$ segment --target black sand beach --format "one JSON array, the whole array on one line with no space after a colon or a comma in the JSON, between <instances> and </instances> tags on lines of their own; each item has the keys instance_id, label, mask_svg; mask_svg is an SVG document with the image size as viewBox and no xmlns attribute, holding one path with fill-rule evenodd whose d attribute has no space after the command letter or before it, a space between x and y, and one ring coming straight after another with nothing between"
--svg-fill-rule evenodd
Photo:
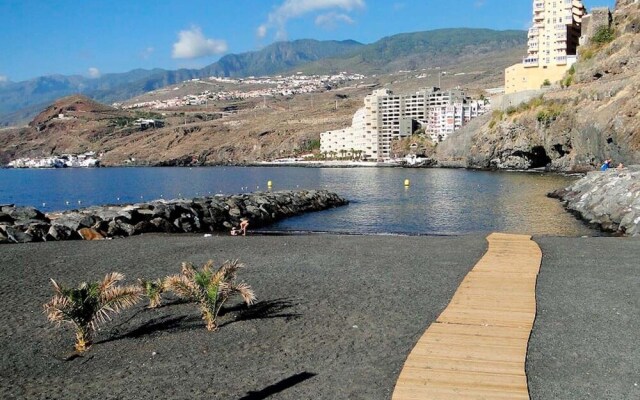
<instances>
[{"instance_id":1,"label":"black sand beach","mask_svg":"<svg viewBox=\"0 0 640 400\"><path fill-rule=\"evenodd\" d=\"M357 236L328 235L220 237L148 235L121 240L7 245L0 247L0 319L0 346L3 350L0 365L0 398L63 399L98 397L107 399L192 398L238 399L389 399L402 364L418 338L447 304L464 276L486 250L485 236L437 237ZM609 238L539 238L544 255L538 286L539 311L530 346L527 366L532 399L639 398L640 354L637 345L640 275L637 261L640 251L638 240ZM260 302L248 310L232 302L221 319L219 332L206 332L196 307L169 299L161 309L149 310L141 303L104 325L86 356L64 361L72 353L73 335L69 329L56 329L46 320L41 307L52 296L49 277L68 284L102 278L109 270L124 272L129 283L139 277L154 278L178 272L182 260L200 264L211 258L217 261L238 258L248 266L239 275L254 287Z\"/></svg>"}]
</instances>

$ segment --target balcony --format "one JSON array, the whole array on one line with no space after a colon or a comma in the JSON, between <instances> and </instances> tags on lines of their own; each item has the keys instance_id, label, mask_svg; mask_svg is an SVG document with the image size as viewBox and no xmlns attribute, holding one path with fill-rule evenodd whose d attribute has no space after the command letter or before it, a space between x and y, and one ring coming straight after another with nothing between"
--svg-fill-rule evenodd
<instances>
[{"instance_id":1,"label":"balcony","mask_svg":"<svg viewBox=\"0 0 640 400\"><path fill-rule=\"evenodd\" d=\"M536 12L540 11L544 11L545 8L544 3L545 2L537 2L535 3L534 4L534 11Z\"/></svg>"},{"instance_id":2,"label":"balcony","mask_svg":"<svg viewBox=\"0 0 640 400\"><path fill-rule=\"evenodd\" d=\"M566 55L564 56L557 56L554 58L556 63L556 64L561 65L566 65L567 63L567 57Z\"/></svg>"},{"instance_id":3,"label":"balcony","mask_svg":"<svg viewBox=\"0 0 640 400\"><path fill-rule=\"evenodd\" d=\"M567 25L561 24L556 24L554 27L555 30L558 31L565 31L565 33L567 29Z\"/></svg>"},{"instance_id":4,"label":"balcony","mask_svg":"<svg viewBox=\"0 0 640 400\"><path fill-rule=\"evenodd\" d=\"M523 63L524 67L537 67L539 64L539 59L536 57L527 57L523 59Z\"/></svg>"},{"instance_id":5,"label":"balcony","mask_svg":"<svg viewBox=\"0 0 640 400\"><path fill-rule=\"evenodd\" d=\"M528 34L529 37L535 37L539 35L539 29L537 28L530 28Z\"/></svg>"},{"instance_id":6,"label":"balcony","mask_svg":"<svg viewBox=\"0 0 640 400\"><path fill-rule=\"evenodd\" d=\"M567 45L566 42L556 42L554 46L554 49L557 50L565 50L567 49Z\"/></svg>"}]
</instances>

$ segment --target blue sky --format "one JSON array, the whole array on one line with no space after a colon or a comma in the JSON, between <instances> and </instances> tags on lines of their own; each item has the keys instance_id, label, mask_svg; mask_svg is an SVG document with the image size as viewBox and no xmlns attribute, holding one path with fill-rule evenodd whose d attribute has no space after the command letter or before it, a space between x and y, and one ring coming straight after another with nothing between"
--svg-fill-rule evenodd
<instances>
[{"instance_id":1,"label":"blue sky","mask_svg":"<svg viewBox=\"0 0 640 400\"><path fill-rule=\"evenodd\" d=\"M44 75L55 74L94 76L114 72L124 72L137 68L199 68L214 62L225 54L256 50L276 41L309 38L321 40L340 40L351 39L370 44L383 37L399 33L458 27L505 29L526 29L531 21L532 5L531 0L188 0L0 0L0 81L20 81ZM613 8L615 0L586 0L586 7L607 6Z\"/></svg>"}]
</instances>

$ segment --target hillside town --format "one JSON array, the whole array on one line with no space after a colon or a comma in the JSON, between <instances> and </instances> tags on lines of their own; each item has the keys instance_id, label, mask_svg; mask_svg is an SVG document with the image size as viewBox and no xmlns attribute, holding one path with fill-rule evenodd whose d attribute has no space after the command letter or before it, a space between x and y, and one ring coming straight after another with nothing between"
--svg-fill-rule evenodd
<instances>
[{"instance_id":1,"label":"hillside town","mask_svg":"<svg viewBox=\"0 0 640 400\"><path fill-rule=\"evenodd\" d=\"M90 151L82 154L64 154L59 156L55 156L36 158L20 158L12 161L7 164L7 167L12 168L83 168L100 167L100 161L95 152Z\"/></svg>"},{"instance_id":2,"label":"hillside town","mask_svg":"<svg viewBox=\"0 0 640 400\"><path fill-rule=\"evenodd\" d=\"M305 75L301 73L289 76L259 77L237 78L239 79L211 76L202 82L214 82L235 85L252 85L265 86L264 88L249 90L212 91L206 90L196 94L191 94L164 100L155 100L140 102L136 102L132 104L114 103L113 106L123 109L147 108L154 109L163 109L207 104L211 101L222 101L269 97L288 96L299 94L312 93L333 88L346 83L365 79L365 75L343 72L333 75ZM199 79L193 79L192 82L201 82ZM179 90L178 85L170 90Z\"/></svg>"}]
</instances>

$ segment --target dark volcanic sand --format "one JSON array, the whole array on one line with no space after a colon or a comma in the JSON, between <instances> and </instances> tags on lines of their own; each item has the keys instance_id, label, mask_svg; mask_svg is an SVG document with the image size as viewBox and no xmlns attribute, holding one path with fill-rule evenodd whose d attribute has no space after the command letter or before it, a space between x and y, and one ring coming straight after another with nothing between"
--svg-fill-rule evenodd
<instances>
[{"instance_id":1,"label":"dark volcanic sand","mask_svg":"<svg viewBox=\"0 0 640 400\"><path fill-rule=\"evenodd\" d=\"M312 399L389 399L404 360L420 336L448 303L463 277L487 249L484 236L452 237L415 237L333 236L329 235L220 237L149 235L109 241L44 243L0 246L0 349L0 398L111 399L191 398L242 399ZM221 318L219 332L207 332L195 305L175 304L148 311L141 303L103 326L87 356L64 361L72 352L73 335L70 329L57 329L46 320L41 307L52 295L49 278L68 284L100 279L109 271L121 271L130 283L139 277L155 278L178 272L182 260L200 264L211 258L219 261L238 258L248 266L238 275L253 286L260 302L248 312L237 306Z\"/></svg>"},{"instance_id":2,"label":"dark volcanic sand","mask_svg":"<svg viewBox=\"0 0 640 400\"><path fill-rule=\"evenodd\" d=\"M537 285L537 315L529 346L527 365L529 388L532 399L640 399L640 240L636 238L535 238L543 252L543 262Z\"/></svg>"},{"instance_id":3,"label":"dark volcanic sand","mask_svg":"<svg viewBox=\"0 0 640 400\"><path fill-rule=\"evenodd\" d=\"M449 301L465 274L483 254L487 246L483 236L445 237L336 236L328 235L223 237L149 236L98 242L66 242L0 246L0 349L0 398L104 399L389 399L401 367L418 338ZM538 314L529 346L527 369L532 399L640 399L640 313L640 242L636 239L600 238L536 238L543 251L543 262L537 288ZM181 260L201 264L209 258L216 260L239 258L248 265L239 275L254 287L260 302L247 312L232 302L218 332L207 332L194 305L171 303L157 310L146 310L141 303L103 326L96 343L85 357L64 361L72 352L73 336L70 330L56 329L46 321L41 307L51 296L50 277L68 284L90 279L99 279L110 270L125 272L130 283L138 277L158 277L178 272Z\"/></svg>"}]
</instances>

